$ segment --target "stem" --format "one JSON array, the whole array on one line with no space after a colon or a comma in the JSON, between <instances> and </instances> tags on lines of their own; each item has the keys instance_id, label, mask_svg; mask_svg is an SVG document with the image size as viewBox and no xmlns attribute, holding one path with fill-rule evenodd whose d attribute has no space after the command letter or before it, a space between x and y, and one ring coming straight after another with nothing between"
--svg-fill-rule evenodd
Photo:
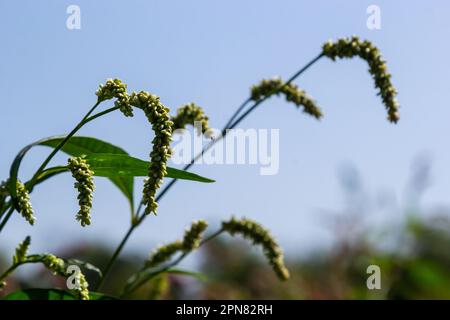
<instances>
[{"instance_id":1,"label":"stem","mask_svg":"<svg viewBox=\"0 0 450 320\"><path fill-rule=\"evenodd\" d=\"M33 176L30 182L29 192L32 191L37 178L42 171L43 171L50 161L54 156L65 144L74 134L86 124L102 116L119 109L119 107L112 107L96 114L92 116L90 116L92 113L101 102L97 102L89 111L73 130L64 138L50 154L45 160ZM14 210L14 207L12 207L1 223L0 226L0 233L9 219L12 213L11 209ZM0 217L4 214L2 213Z\"/></svg>"},{"instance_id":2,"label":"stem","mask_svg":"<svg viewBox=\"0 0 450 320\"><path fill-rule=\"evenodd\" d=\"M16 263L18 264L14 264L10 266L11 267L7 269L0 277L0 285L4 279L8 277L11 273L13 273L15 269L21 265L23 263Z\"/></svg>"},{"instance_id":3,"label":"stem","mask_svg":"<svg viewBox=\"0 0 450 320\"><path fill-rule=\"evenodd\" d=\"M259 105L268 99L272 95L269 95L257 101L245 112L236 120L232 122L251 100L251 98L246 99L238 108L227 123L222 130L221 135L218 139L214 140L210 143L198 154L194 157L190 163L184 166L183 170L187 170L207 151L218 141L224 138L228 133L227 129L232 129L238 125L242 121ZM117 258L131 234L137 226L141 224L147 215L144 213L139 215L141 207L140 205L136 214L136 223L131 226L115 251L103 273L103 276L96 287L96 291L100 288L107 274ZM323 57L323 53L321 53L313 59L292 76L281 86L275 89L274 93L288 85L292 82L319 60ZM173 179L163 188L156 198L157 203L167 192L175 183L178 179Z\"/></svg>"},{"instance_id":4,"label":"stem","mask_svg":"<svg viewBox=\"0 0 450 320\"><path fill-rule=\"evenodd\" d=\"M248 98L248 99L244 101L241 105L235 112L224 127L225 129L229 127L234 120L238 115L245 107L248 103L252 101L251 97Z\"/></svg>"},{"instance_id":5,"label":"stem","mask_svg":"<svg viewBox=\"0 0 450 320\"><path fill-rule=\"evenodd\" d=\"M1 222L0 225L0 232L1 232L11 216L14 210L14 208L12 205L4 218Z\"/></svg>"},{"instance_id":6,"label":"stem","mask_svg":"<svg viewBox=\"0 0 450 320\"><path fill-rule=\"evenodd\" d=\"M173 267L177 265L183 260L191 253L194 251L187 251L182 254L176 259L172 262L163 267L159 270L155 272L153 272L151 278L149 279L144 279L139 282L133 287L122 294L121 293L121 297L128 295L136 290L140 287L146 282L152 278L158 275L167 271ZM201 241L198 248L197 249L209 241L213 240L215 238L224 232L222 228L217 231Z\"/></svg>"},{"instance_id":7,"label":"stem","mask_svg":"<svg viewBox=\"0 0 450 320\"><path fill-rule=\"evenodd\" d=\"M108 263L105 268L102 272L103 275L96 284L94 288L94 292L100 290L107 276L111 269L111 268L117 259L128 239L131 235L134 230L139 224L138 223L136 224L132 224L129 228L125 236L122 240L112 256L108 262Z\"/></svg>"},{"instance_id":8,"label":"stem","mask_svg":"<svg viewBox=\"0 0 450 320\"><path fill-rule=\"evenodd\" d=\"M33 182L31 184L32 186L39 175L46 167L51 160L55 155L65 144L85 123L85 122L92 113L101 102L102 101L97 101L97 102L89 111L84 117L68 135L58 144L44 161L34 175L31 181Z\"/></svg>"}]
</instances>

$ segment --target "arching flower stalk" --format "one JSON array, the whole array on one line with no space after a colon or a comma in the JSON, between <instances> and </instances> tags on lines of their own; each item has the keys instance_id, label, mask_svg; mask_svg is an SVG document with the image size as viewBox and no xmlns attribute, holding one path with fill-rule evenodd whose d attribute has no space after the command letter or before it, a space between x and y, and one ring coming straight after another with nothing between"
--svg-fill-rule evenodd
<instances>
[{"instance_id":1,"label":"arching flower stalk","mask_svg":"<svg viewBox=\"0 0 450 320\"><path fill-rule=\"evenodd\" d=\"M18 180L17 181L17 204L19 213L31 224L29 225L34 225L35 221L34 212L30 202L30 197L28 191L23 183Z\"/></svg>"},{"instance_id":2,"label":"arching flower stalk","mask_svg":"<svg viewBox=\"0 0 450 320\"><path fill-rule=\"evenodd\" d=\"M24 240L23 242L19 243L19 244L16 249L13 258L13 264L17 264L22 263L25 261L26 261L28 251L31 241L31 240L30 236L27 236Z\"/></svg>"},{"instance_id":3,"label":"arching flower stalk","mask_svg":"<svg viewBox=\"0 0 450 320\"><path fill-rule=\"evenodd\" d=\"M171 154L170 144L171 140L173 123L170 119L169 110L160 102L160 98L145 91L128 95L125 84L119 79L108 79L105 85L100 85L96 93L99 102L110 99L116 98L115 106L118 106L125 116L133 116L132 108L135 107L143 110L155 133L155 137L152 142L153 148L150 154L150 159L149 174L144 184L143 197L142 203L146 206L145 211L146 214L152 213L156 214L158 205L155 198L156 192L160 186L166 173L166 163Z\"/></svg>"},{"instance_id":4,"label":"arching flower stalk","mask_svg":"<svg viewBox=\"0 0 450 320\"><path fill-rule=\"evenodd\" d=\"M298 107L303 107L303 111L317 119L320 119L322 116L322 112L313 99L307 95L305 91L300 89L294 84L290 83L285 85L284 81L280 77L269 79L264 79L257 85L252 86L251 91L251 99L254 101L258 101L263 98L272 96L273 95L284 95L286 100L293 103Z\"/></svg>"},{"instance_id":5,"label":"arching flower stalk","mask_svg":"<svg viewBox=\"0 0 450 320\"><path fill-rule=\"evenodd\" d=\"M222 229L232 235L239 234L248 239L252 240L253 244L262 246L265 255L277 276L282 280L287 280L289 277L289 272L284 263L283 252L269 231L256 222L245 218L237 220L234 216L231 220L222 222Z\"/></svg>"},{"instance_id":6,"label":"arching flower stalk","mask_svg":"<svg viewBox=\"0 0 450 320\"><path fill-rule=\"evenodd\" d=\"M156 192L160 186L167 171L167 161L171 154L170 144L172 135L172 128L173 124L170 120L169 115L169 110L160 102L160 98L142 90L141 92L132 94L130 98L130 104L143 110L148 120L152 125L155 136L152 142L153 148L150 154L150 158L151 162L149 168L149 174L144 184L143 197L143 204L146 205L145 214L153 213L156 214L158 205L155 198Z\"/></svg>"},{"instance_id":7,"label":"arching flower stalk","mask_svg":"<svg viewBox=\"0 0 450 320\"><path fill-rule=\"evenodd\" d=\"M85 159L79 157L75 157L68 160L68 167L76 181L74 187L78 189L78 197L80 209L76 215L76 219L80 222L83 227L91 224L91 218L90 211L92 207L93 193L95 188L93 180L93 176L94 172L90 169L88 164Z\"/></svg>"},{"instance_id":8,"label":"arching flower stalk","mask_svg":"<svg viewBox=\"0 0 450 320\"><path fill-rule=\"evenodd\" d=\"M58 275L63 277L67 277L66 268L66 264L64 260L52 254L47 253L43 255L41 259L42 263L46 266L46 268L53 272L54 275ZM75 281L78 285L75 290L79 299L84 300L89 300L89 292L88 287L89 285L83 273L81 272L77 272Z\"/></svg>"},{"instance_id":9,"label":"arching flower stalk","mask_svg":"<svg viewBox=\"0 0 450 320\"><path fill-rule=\"evenodd\" d=\"M105 85L101 84L99 85L99 89L95 92L98 97L98 101L100 102L114 98L116 98L115 104L124 115L128 117L133 117L133 112L132 107L129 102L130 97L127 92L127 86L119 79L108 79Z\"/></svg>"},{"instance_id":10,"label":"arching flower stalk","mask_svg":"<svg viewBox=\"0 0 450 320\"><path fill-rule=\"evenodd\" d=\"M202 108L194 103L190 103L181 107L177 109L177 114L171 117L171 120L173 123L172 131L179 129L184 129L188 125L194 125L194 122L201 122L202 129L202 133L204 133L210 129L208 122L209 119Z\"/></svg>"},{"instance_id":11,"label":"arching flower stalk","mask_svg":"<svg viewBox=\"0 0 450 320\"><path fill-rule=\"evenodd\" d=\"M198 221L194 221L188 229L186 229L184 236L182 241L178 240L163 246L159 247L150 254L149 258L146 262L145 267L148 268L154 267L162 263L170 260L176 253L181 252L187 253L192 251L198 248L201 242L202 236L208 225L203 219Z\"/></svg>"},{"instance_id":12,"label":"arching flower stalk","mask_svg":"<svg viewBox=\"0 0 450 320\"><path fill-rule=\"evenodd\" d=\"M338 58L352 58L357 56L365 60L369 66L369 71L375 82L375 87L379 89L379 93L387 110L388 116L388 120L395 123L399 120L399 104L396 99L397 91L391 82L391 76L387 70L386 62L382 59L382 55L378 48L373 45L369 40L361 41L358 37L354 36L350 38L341 38L335 42L329 41L322 46L323 54L334 61Z\"/></svg>"}]
</instances>

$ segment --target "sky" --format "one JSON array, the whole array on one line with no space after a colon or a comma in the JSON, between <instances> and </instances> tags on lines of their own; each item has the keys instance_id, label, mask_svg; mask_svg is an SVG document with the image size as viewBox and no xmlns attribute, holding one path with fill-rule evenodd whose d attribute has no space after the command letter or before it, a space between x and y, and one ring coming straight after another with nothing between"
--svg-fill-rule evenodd
<instances>
[{"instance_id":1,"label":"sky","mask_svg":"<svg viewBox=\"0 0 450 320\"><path fill-rule=\"evenodd\" d=\"M405 217L405 191L415 159L424 157L432 163L431 184L421 201L424 208L448 207L450 203L450 149L448 145L450 110L448 106L450 59L448 1L324 1L205 1L74 1L0 1L0 91L2 98L0 136L0 179L7 179L11 162L23 146L42 137L68 133L96 101L95 89L108 78L121 78L131 90L146 90L158 95L172 111L186 103L195 102L205 109L212 127L220 128L249 93L249 87L262 79L278 75L287 78L318 54L324 41L354 34L370 40L381 49L399 93L401 121L396 125L388 123L385 112L364 62L359 60L333 61L321 59L295 82L313 97L324 111L324 118L317 122L281 99L273 98L259 107L252 115L240 124L239 128L280 129L280 169L278 175L261 176L258 166L195 165L191 171L217 180L213 185L179 181L160 203L158 217L150 216L130 239L124 251L147 253L157 244L177 239L191 221L202 218L211 222L211 230L218 228L220 221L233 215L253 218L268 227L290 254L300 254L333 245L328 210L338 211L347 205L338 177L343 168L355 168L360 174L365 192L375 199L388 195L388 205L370 209L370 223L391 226ZM106 179L97 178L91 227L81 228L75 218L77 202L72 178L66 173L36 188L30 197L38 220L32 228L16 213L0 236L0 251L8 252L27 235L32 235L32 252L56 251L69 246L94 243L115 247L128 228L129 214L126 200ZM124 148L135 157L147 160L153 133L141 113L130 119L118 112L104 117L83 128L78 134L103 139ZM51 150L42 146L29 152L20 170L20 179L27 180ZM81 30L70 30L66 27L67 7L74 4L81 8ZM368 5L378 5L381 11L381 30L369 30L366 25ZM51 165L65 164L67 156L59 153ZM142 180L136 179L136 198L140 193ZM101 108L108 108L112 103L104 103Z\"/></svg>"}]
</instances>

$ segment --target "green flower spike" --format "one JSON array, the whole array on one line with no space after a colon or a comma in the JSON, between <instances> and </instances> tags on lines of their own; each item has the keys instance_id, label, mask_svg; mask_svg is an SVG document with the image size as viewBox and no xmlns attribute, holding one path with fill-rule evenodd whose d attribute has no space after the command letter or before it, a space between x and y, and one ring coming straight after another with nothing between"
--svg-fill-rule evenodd
<instances>
[{"instance_id":1,"label":"green flower spike","mask_svg":"<svg viewBox=\"0 0 450 320\"><path fill-rule=\"evenodd\" d=\"M35 221L34 212L30 202L30 199L29 194L24 184L19 181L17 181L17 202L18 210L23 217L31 224L29 225L34 225Z\"/></svg>"},{"instance_id":2,"label":"green flower spike","mask_svg":"<svg viewBox=\"0 0 450 320\"><path fill-rule=\"evenodd\" d=\"M101 84L96 92L99 102L111 99L116 97L115 105L125 116L129 117L133 117L133 112L132 107L130 104L130 98L127 92L127 86L119 79L108 79L105 85Z\"/></svg>"},{"instance_id":3,"label":"green flower spike","mask_svg":"<svg viewBox=\"0 0 450 320\"><path fill-rule=\"evenodd\" d=\"M188 252L193 251L193 250L198 248L200 244L202 235L203 233L206 229L208 225L206 221L202 220L200 220L192 223L191 227L185 231L185 232L183 240L183 250L184 252Z\"/></svg>"},{"instance_id":4,"label":"green flower spike","mask_svg":"<svg viewBox=\"0 0 450 320\"><path fill-rule=\"evenodd\" d=\"M63 259L59 258L52 254L48 253L44 254L42 258L42 262L45 266L48 269L53 272L54 275L59 275L64 277L66 276L65 269L65 263Z\"/></svg>"},{"instance_id":5,"label":"green flower spike","mask_svg":"<svg viewBox=\"0 0 450 320\"><path fill-rule=\"evenodd\" d=\"M93 171L89 169L89 166L84 158L78 157L68 159L68 166L73 176L77 181L73 186L78 189L79 194L78 197L80 209L76 216L76 219L81 222L82 226L90 225L91 221L90 211L92 207L93 193L95 187L93 181Z\"/></svg>"},{"instance_id":6,"label":"green flower spike","mask_svg":"<svg viewBox=\"0 0 450 320\"><path fill-rule=\"evenodd\" d=\"M251 91L251 99L254 101L258 101L264 98L269 97L273 95L284 95L286 100L293 103L298 107L303 107L303 111L317 119L320 119L322 116L322 112L313 99L307 95L305 91L300 89L294 84L290 83L285 85L283 80L279 77L271 79L264 79L257 85L252 86Z\"/></svg>"},{"instance_id":7,"label":"green flower spike","mask_svg":"<svg viewBox=\"0 0 450 320\"><path fill-rule=\"evenodd\" d=\"M30 236L27 236L24 241L20 243L17 247L15 251L15 255L13 257L13 264L18 264L26 261L27 257L27 253L31 242L31 240Z\"/></svg>"},{"instance_id":8,"label":"green flower spike","mask_svg":"<svg viewBox=\"0 0 450 320\"><path fill-rule=\"evenodd\" d=\"M184 129L188 125L194 125L194 122L201 122L202 128L202 133L205 133L209 129L208 118L202 108L194 103L190 103L177 109L177 115L172 117L171 120L173 123L173 128L172 126L173 131L177 129Z\"/></svg>"},{"instance_id":9,"label":"green flower spike","mask_svg":"<svg viewBox=\"0 0 450 320\"><path fill-rule=\"evenodd\" d=\"M195 221L191 224L190 228L186 229L184 236L182 241L178 240L170 243L166 245L161 246L157 248L150 254L149 258L146 262L145 266L148 268L154 267L162 263L170 260L176 253L181 252L187 253L192 251L198 248L200 244L201 238L203 233L206 229L208 225L204 220L198 220L200 221Z\"/></svg>"},{"instance_id":10,"label":"green flower spike","mask_svg":"<svg viewBox=\"0 0 450 320\"><path fill-rule=\"evenodd\" d=\"M265 255L277 276L282 280L287 280L289 277L289 272L285 266L282 250L267 229L266 229L256 222L245 218L238 220L233 217L231 220L222 223L222 229L232 235L239 234L248 239L252 240L253 244L261 245Z\"/></svg>"},{"instance_id":11,"label":"green flower spike","mask_svg":"<svg viewBox=\"0 0 450 320\"><path fill-rule=\"evenodd\" d=\"M148 259L144 265L148 268L154 267L162 263L170 260L174 254L175 254L183 249L183 243L180 241L176 241L159 247L151 253Z\"/></svg>"},{"instance_id":12,"label":"green flower spike","mask_svg":"<svg viewBox=\"0 0 450 320\"><path fill-rule=\"evenodd\" d=\"M58 275L63 277L67 277L66 270L66 264L64 260L55 256L55 255L47 253L43 255L42 259L42 263L46 266L46 268L53 272L54 275ZM89 300L89 294L88 287L89 285L83 273L79 272L77 275L78 277L76 280L79 285L80 286L76 289L77 297L82 300Z\"/></svg>"},{"instance_id":13,"label":"green flower spike","mask_svg":"<svg viewBox=\"0 0 450 320\"><path fill-rule=\"evenodd\" d=\"M379 93L387 110L388 116L388 120L395 123L399 120L399 104L396 99L397 91L391 82L391 75L388 73L386 63L382 58L381 51L370 42L366 40L362 42L358 37L354 36L350 38L342 38L335 42L329 41L322 46L323 54L334 61L338 58L351 58L358 56L367 62L369 66L369 71L375 82L375 87L379 89Z\"/></svg>"},{"instance_id":14,"label":"green flower spike","mask_svg":"<svg viewBox=\"0 0 450 320\"><path fill-rule=\"evenodd\" d=\"M158 205L157 205L155 197L157 189L159 188L167 171L167 161L171 154L170 144L172 135L172 128L173 124L170 120L169 115L169 110L160 102L160 98L142 90L141 92L132 94L130 98L131 105L143 110L148 120L152 125L155 136L152 142L153 148L150 157L151 163L149 167L149 174L144 184L143 197L143 202L146 206L145 213L147 214L152 213L156 214Z\"/></svg>"}]
</instances>

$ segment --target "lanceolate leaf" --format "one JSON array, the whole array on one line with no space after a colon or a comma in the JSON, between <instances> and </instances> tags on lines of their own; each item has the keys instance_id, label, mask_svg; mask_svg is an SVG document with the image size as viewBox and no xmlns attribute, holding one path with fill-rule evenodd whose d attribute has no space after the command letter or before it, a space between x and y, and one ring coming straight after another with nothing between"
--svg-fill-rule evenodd
<instances>
[{"instance_id":1,"label":"lanceolate leaf","mask_svg":"<svg viewBox=\"0 0 450 320\"><path fill-rule=\"evenodd\" d=\"M132 209L134 205L133 194L135 176L147 176L148 172L149 162L134 158L129 156L127 152L121 148L104 141L90 137L73 136L68 140L61 150L71 156L86 156L86 159L97 176L107 177L113 183L118 187L128 200ZM23 148L16 157L10 169L10 191L13 198L16 196L16 183L19 169L22 159L31 148L35 146L46 146L56 148L65 136L54 136L39 140ZM202 182L213 182L215 181L186 171L168 167L167 170L167 177L178 179ZM37 177L36 184L40 183L57 174L67 171L67 167L63 166L59 166L46 169Z\"/></svg>"},{"instance_id":2,"label":"lanceolate leaf","mask_svg":"<svg viewBox=\"0 0 450 320\"><path fill-rule=\"evenodd\" d=\"M99 153L120 154L127 155L128 153L121 148L104 141L90 137L74 136L68 140L66 144L61 149L62 151L72 156L80 156L85 155L87 156L94 153ZM134 203L133 197L134 184L134 180L132 176L108 176L109 180L118 187L121 192L125 195L128 200L133 211ZM41 142L40 145L47 146L55 148L64 138L64 136L60 137L51 137Z\"/></svg>"},{"instance_id":3,"label":"lanceolate leaf","mask_svg":"<svg viewBox=\"0 0 450 320\"><path fill-rule=\"evenodd\" d=\"M88 155L92 153L102 153L127 154L127 152L122 149L107 142L95 138L75 136L68 140L61 150L69 155L74 156ZM14 160L10 169L10 193L13 199L15 199L17 194L16 188L16 184L18 177L18 173L21 162L23 158L30 149L35 146L48 146L54 148L66 137L64 136L54 136L41 139L26 146L20 151ZM134 204L133 195L134 181L132 176L108 177L122 192L128 200L133 211ZM46 173L48 174L45 176L39 176L42 178L40 182L59 172L53 172L53 174Z\"/></svg>"},{"instance_id":4,"label":"lanceolate leaf","mask_svg":"<svg viewBox=\"0 0 450 320\"><path fill-rule=\"evenodd\" d=\"M147 176L149 163L145 161L125 155L105 154L93 154L86 157L86 161L89 163L90 167L94 172L94 176L106 177L119 176L123 177L132 176ZM214 180L207 178L201 176L190 172L168 167L166 177L170 178L208 183L214 182ZM40 183L53 176L68 171L68 167L64 166L57 166L44 170L39 176L36 183Z\"/></svg>"},{"instance_id":5,"label":"lanceolate leaf","mask_svg":"<svg viewBox=\"0 0 450 320\"><path fill-rule=\"evenodd\" d=\"M94 175L108 177L115 175L122 176L147 176L148 174L149 162L126 155L110 154L91 154L85 158L94 172ZM196 174L174 168L168 167L166 177L184 180L189 180L208 183L214 182L214 180L203 177Z\"/></svg>"}]
</instances>

